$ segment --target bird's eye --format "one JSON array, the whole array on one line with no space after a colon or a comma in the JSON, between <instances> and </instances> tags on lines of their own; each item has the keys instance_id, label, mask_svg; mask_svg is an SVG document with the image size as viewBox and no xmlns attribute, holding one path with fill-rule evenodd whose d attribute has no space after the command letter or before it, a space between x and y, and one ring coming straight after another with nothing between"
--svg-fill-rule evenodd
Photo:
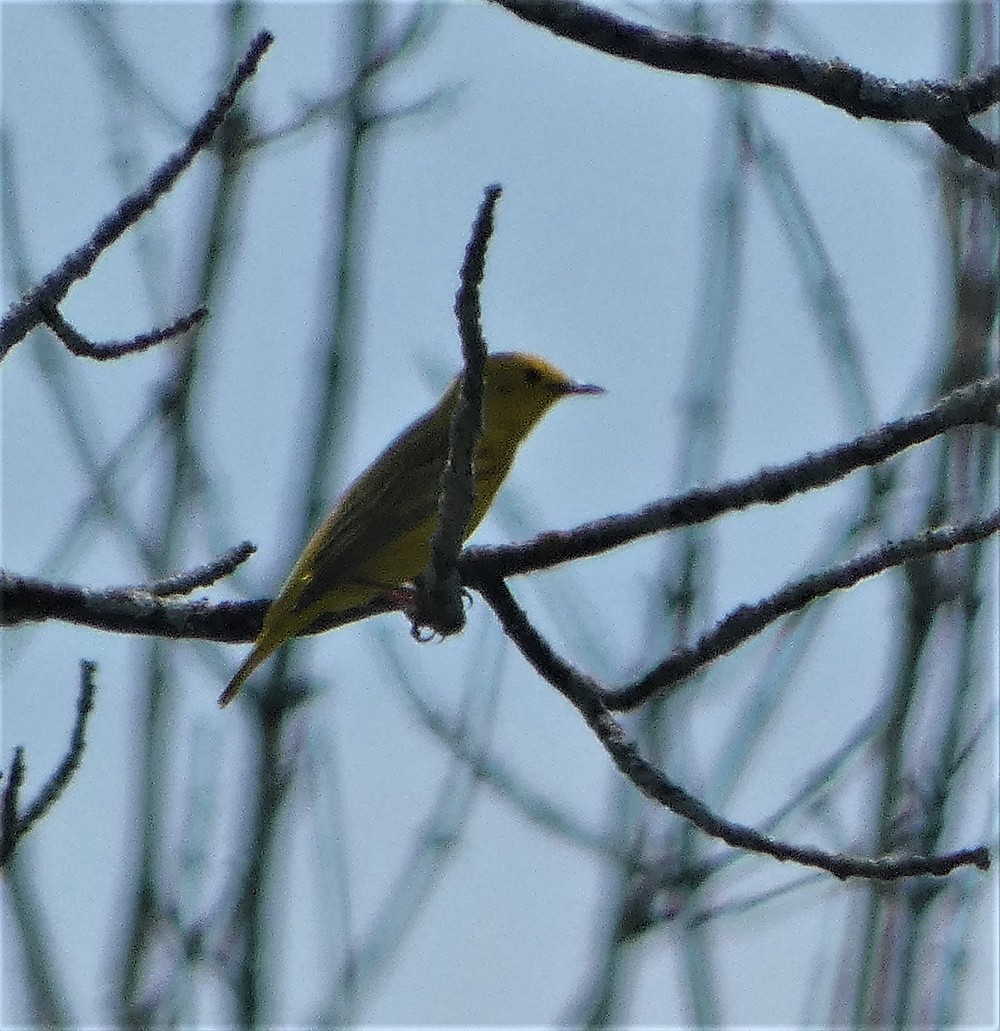
<instances>
[{"instance_id":1,"label":"bird's eye","mask_svg":"<svg viewBox=\"0 0 1000 1031\"><path fill-rule=\"evenodd\" d=\"M539 370L532 367L530 367L525 370L525 382L529 384L536 384L540 382L542 378Z\"/></svg>"}]
</instances>

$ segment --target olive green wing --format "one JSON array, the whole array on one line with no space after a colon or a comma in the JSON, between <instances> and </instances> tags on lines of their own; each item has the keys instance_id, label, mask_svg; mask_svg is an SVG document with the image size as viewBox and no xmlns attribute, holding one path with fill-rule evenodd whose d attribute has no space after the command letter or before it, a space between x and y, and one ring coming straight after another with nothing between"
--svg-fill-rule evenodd
<instances>
[{"instance_id":1,"label":"olive green wing","mask_svg":"<svg viewBox=\"0 0 1000 1031\"><path fill-rule=\"evenodd\" d=\"M407 534L431 519L437 508L440 481L448 449L449 421L436 409L404 431L348 489L314 535L289 578L288 587L298 592L294 607L301 611L341 588L366 585L356 577L363 568L378 563L379 556ZM391 583L371 583L374 594L419 573L419 567Z\"/></svg>"}]
</instances>

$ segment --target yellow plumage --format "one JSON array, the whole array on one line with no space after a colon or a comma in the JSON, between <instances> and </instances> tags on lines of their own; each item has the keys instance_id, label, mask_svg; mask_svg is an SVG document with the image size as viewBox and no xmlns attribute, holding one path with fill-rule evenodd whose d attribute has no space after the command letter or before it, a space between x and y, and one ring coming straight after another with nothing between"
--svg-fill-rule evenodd
<instances>
[{"instance_id":1,"label":"yellow plumage","mask_svg":"<svg viewBox=\"0 0 1000 1031\"><path fill-rule=\"evenodd\" d=\"M308 630L322 618L364 604L413 580L427 565L436 522L441 478L448 454L451 421L460 390L460 379L455 380L435 407L403 431L352 484L313 535L265 617L263 628L248 656L218 700L220 705L228 705L254 670L288 639ZM466 536L470 536L486 514L511 467L517 448L553 403L567 395L599 393L601 388L575 383L541 357L517 353L489 355L484 372L483 431L476 451L473 510Z\"/></svg>"}]
</instances>

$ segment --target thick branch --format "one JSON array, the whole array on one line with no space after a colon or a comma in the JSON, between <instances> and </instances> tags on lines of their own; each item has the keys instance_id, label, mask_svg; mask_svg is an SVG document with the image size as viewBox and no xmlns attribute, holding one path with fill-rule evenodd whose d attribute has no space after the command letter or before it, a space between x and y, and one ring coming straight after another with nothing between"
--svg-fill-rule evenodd
<instances>
[{"instance_id":1,"label":"thick branch","mask_svg":"<svg viewBox=\"0 0 1000 1031\"><path fill-rule=\"evenodd\" d=\"M15 626L29 622L56 620L110 632L153 636L171 639L206 640L228 643L242 643L254 641L260 632L270 599L237 602L185 601L168 599L148 588L126 588L92 589L70 584L56 584L0 571L0 626ZM398 609L398 603L388 600L375 602L363 607L338 613L335 619L315 624L308 632L315 633Z\"/></svg>"}]
</instances>

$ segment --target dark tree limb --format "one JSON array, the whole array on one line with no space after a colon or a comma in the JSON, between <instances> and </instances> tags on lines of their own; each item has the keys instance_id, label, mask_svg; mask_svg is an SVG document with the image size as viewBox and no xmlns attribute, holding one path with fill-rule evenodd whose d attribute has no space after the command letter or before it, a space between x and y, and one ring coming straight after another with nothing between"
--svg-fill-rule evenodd
<instances>
[{"instance_id":1,"label":"dark tree limb","mask_svg":"<svg viewBox=\"0 0 1000 1031\"><path fill-rule=\"evenodd\" d=\"M834 483L855 471L883 462L906 450L960 426L1000 427L1000 378L994 377L957 389L924 412L889 422L848 442L808 455L784 466L765 469L749 477L658 501L632 513L610 516L581 525L569 531L545 533L526 544L467 548L461 561L464 583L475 586L474 576L484 572L503 577L520 574L595 555L655 533L705 522L727 513L762 504L780 504L793 496Z\"/></svg>"},{"instance_id":2,"label":"dark tree limb","mask_svg":"<svg viewBox=\"0 0 1000 1031\"><path fill-rule=\"evenodd\" d=\"M123 200L119 207L99 224L92 237L8 310L0 325L0 361L19 342L41 324L54 325L76 346L93 353L95 347L57 315L57 309L75 283L87 276L100 256L149 211L173 186L199 153L208 146L234 104L239 91L256 70L261 59L273 41L273 36L264 30L256 36L227 86L194 128L184 146L164 163L143 187ZM135 339L149 340L155 332ZM134 346L123 353L139 349ZM90 358L103 355L89 353Z\"/></svg>"},{"instance_id":3,"label":"dark tree limb","mask_svg":"<svg viewBox=\"0 0 1000 1031\"><path fill-rule=\"evenodd\" d=\"M431 543L431 557L427 568L420 579L415 597L414 632L426 627L445 636L461 630L465 623L463 598L457 565L459 553L468 533L475 497L474 459L483 425L484 375L487 350L481 323L480 287L485 273L486 252L494 229L494 212L502 191L498 184L487 187L475 221L462 266L454 308L461 340L463 359L462 385L450 428L449 454L441 480L437 523Z\"/></svg>"},{"instance_id":4,"label":"dark tree limb","mask_svg":"<svg viewBox=\"0 0 1000 1031\"><path fill-rule=\"evenodd\" d=\"M578 710L620 771L647 797L694 824L707 835L721 840L733 847L820 869L842 879L855 877L888 881L923 875L944 876L963 866L973 865L982 870L990 869L990 852L984 845L940 855L866 858L783 842L742 824L723 819L647 762L602 702L597 685L565 664L538 634L501 579L490 579L479 587L498 616L506 632L538 674L554 687Z\"/></svg>"},{"instance_id":5,"label":"dark tree limb","mask_svg":"<svg viewBox=\"0 0 1000 1031\"><path fill-rule=\"evenodd\" d=\"M926 124L944 141L970 159L990 169L1000 169L1000 143L989 139L970 124L970 116L984 112L1000 101L1000 66L957 82L916 80L902 83L874 75L838 60L823 60L782 50L743 46L721 40L693 35L678 35L635 23L577 0L491 0L513 14L556 35L622 59L634 61L662 71L701 75L724 80L783 88L809 95L854 117Z\"/></svg>"}]
</instances>

